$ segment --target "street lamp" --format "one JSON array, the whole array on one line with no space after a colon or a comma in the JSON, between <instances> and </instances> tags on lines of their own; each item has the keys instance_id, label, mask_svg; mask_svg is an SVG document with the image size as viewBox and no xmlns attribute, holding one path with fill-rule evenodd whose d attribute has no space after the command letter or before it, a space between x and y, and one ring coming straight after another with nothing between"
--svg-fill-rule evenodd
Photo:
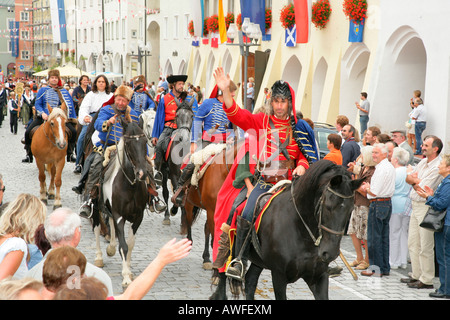
<instances>
[{"instance_id":1,"label":"street lamp","mask_svg":"<svg viewBox=\"0 0 450 320\"><path fill-rule=\"evenodd\" d=\"M243 83L244 93L243 102L247 101L246 100L247 94L247 75L249 50L251 46L259 46L258 41L262 37L262 33L259 24L255 24L251 22L249 18L245 18L241 28L243 30L239 31L238 30L235 23L230 24L229 28L227 32L227 37L232 41L228 45L240 47L240 53L244 58L244 76ZM239 44L234 44L233 42L237 35L239 38ZM251 41L249 42L244 42L244 33Z\"/></svg>"},{"instance_id":2,"label":"street lamp","mask_svg":"<svg viewBox=\"0 0 450 320\"><path fill-rule=\"evenodd\" d=\"M143 63L142 58L146 59L144 58L152 55L149 53L151 53L152 47L150 42L145 45L144 44L143 42L140 42L138 46L138 61L140 64L140 74L142 74L142 65ZM147 80L147 70L145 70L145 77Z\"/></svg>"}]
</instances>

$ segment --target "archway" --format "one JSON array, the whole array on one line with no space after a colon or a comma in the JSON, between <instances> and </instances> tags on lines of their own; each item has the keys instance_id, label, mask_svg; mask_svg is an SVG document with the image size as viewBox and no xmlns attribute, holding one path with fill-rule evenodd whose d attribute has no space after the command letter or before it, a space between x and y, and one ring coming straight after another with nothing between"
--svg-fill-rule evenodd
<instances>
[{"instance_id":1,"label":"archway","mask_svg":"<svg viewBox=\"0 0 450 320\"><path fill-rule=\"evenodd\" d=\"M311 118L313 121L317 121L319 116L322 98L328 67L328 65L323 56L319 61L316 67L313 79L312 90Z\"/></svg>"},{"instance_id":2,"label":"archway","mask_svg":"<svg viewBox=\"0 0 450 320\"><path fill-rule=\"evenodd\" d=\"M163 73L164 77L169 76L167 75L172 75L174 74L172 64L170 60L167 60L167 61L165 65Z\"/></svg>"},{"instance_id":3,"label":"archway","mask_svg":"<svg viewBox=\"0 0 450 320\"><path fill-rule=\"evenodd\" d=\"M224 70L225 73L228 74L230 73L233 59L231 54L230 53L228 49L227 49L224 55L223 60L222 66Z\"/></svg>"},{"instance_id":4,"label":"archway","mask_svg":"<svg viewBox=\"0 0 450 320\"><path fill-rule=\"evenodd\" d=\"M302 66L299 60L296 55L293 55L287 62L283 71L281 79L282 79L290 84L289 85L293 88L294 92L298 92L297 91L302 70Z\"/></svg>"},{"instance_id":5,"label":"archway","mask_svg":"<svg viewBox=\"0 0 450 320\"><path fill-rule=\"evenodd\" d=\"M200 85L199 82L200 82L199 75L201 76L200 72L201 59L199 51L197 50L195 54L194 64L193 69L193 84L196 85Z\"/></svg>"},{"instance_id":6,"label":"archway","mask_svg":"<svg viewBox=\"0 0 450 320\"><path fill-rule=\"evenodd\" d=\"M153 80L157 84L160 74L160 31L160 26L156 21L152 21L149 25L147 29L147 40L152 46L151 56L147 57L147 76L148 78L147 80L150 84ZM167 74L162 75L165 77Z\"/></svg>"},{"instance_id":7,"label":"archway","mask_svg":"<svg viewBox=\"0 0 450 320\"><path fill-rule=\"evenodd\" d=\"M213 53L211 52L208 58L207 62L206 75L205 92L208 93L213 89L211 88L210 87L210 82L213 77L213 74L215 62L215 58Z\"/></svg>"}]
</instances>

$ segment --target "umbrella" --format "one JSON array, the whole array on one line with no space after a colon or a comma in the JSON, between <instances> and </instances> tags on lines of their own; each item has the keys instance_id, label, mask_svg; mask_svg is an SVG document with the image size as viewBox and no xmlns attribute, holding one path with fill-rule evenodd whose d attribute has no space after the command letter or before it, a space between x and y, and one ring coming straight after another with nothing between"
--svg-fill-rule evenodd
<instances>
[{"instance_id":1,"label":"umbrella","mask_svg":"<svg viewBox=\"0 0 450 320\"><path fill-rule=\"evenodd\" d=\"M90 74L90 76L95 77L99 75L103 75L107 77L108 79L111 78L116 78L123 77L123 74L112 72L106 71L108 72L104 72L98 71L100 72L92 71L88 74Z\"/></svg>"},{"instance_id":2,"label":"umbrella","mask_svg":"<svg viewBox=\"0 0 450 320\"><path fill-rule=\"evenodd\" d=\"M57 67L56 69L60 71L60 76L63 77L79 77L83 75L91 76L90 75L90 74L76 67L73 63L70 63L62 67ZM33 74L33 76L43 77L47 77L48 75L48 71L52 70L51 69L47 69Z\"/></svg>"},{"instance_id":3,"label":"umbrella","mask_svg":"<svg viewBox=\"0 0 450 320\"><path fill-rule=\"evenodd\" d=\"M48 71L51 69L47 69L45 70L44 70L34 73L33 76L42 77L47 77L48 73Z\"/></svg>"}]
</instances>

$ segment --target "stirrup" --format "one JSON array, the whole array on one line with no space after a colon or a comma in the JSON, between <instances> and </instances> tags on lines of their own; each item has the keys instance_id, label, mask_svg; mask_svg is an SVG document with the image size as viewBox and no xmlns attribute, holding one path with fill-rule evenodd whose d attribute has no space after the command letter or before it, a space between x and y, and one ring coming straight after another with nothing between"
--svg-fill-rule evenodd
<instances>
[{"instance_id":1,"label":"stirrup","mask_svg":"<svg viewBox=\"0 0 450 320\"><path fill-rule=\"evenodd\" d=\"M243 281L244 271L245 267L244 269L243 261L236 258L230 262L225 272L225 275L230 278L241 281ZM238 263L241 267L241 271L240 275L234 274L229 272L230 270L230 268L236 269L236 268L232 266L236 263Z\"/></svg>"},{"instance_id":2,"label":"stirrup","mask_svg":"<svg viewBox=\"0 0 450 320\"><path fill-rule=\"evenodd\" d=\"M90 219L92 217L93 213L93 205L92 200L90 197L88 200L83 203L80 207L79 212L79 216L85 218ZM81 214L82 212L85 213L87 212L82 208L86 208L89 207L90 209L90 214L85 216L86 215Z\"/></svg>"},{"instance_id":3,"label":"stirrup","mask_svg":"<svg viewBox=\"0 0 450 320\"><path fill-rule=\"evenodd\" d=\"M155 171L154 177L155 183L159 186L161 186L163 181L163 176L161 172L156 170Z\"/></svg>"},{"instance_id":4,"label":"stirrup","mask_svg":"<svg viewBox=\"0 0 450 320\"><path fill-rule=\"evenodd\" d=\"M163 212L167 209L167 205L165 204L163 200L162 200L158 197L154 197L153 202L154 202L153 207L157 213L159 213Z\"/></svg>"}]
</instances>

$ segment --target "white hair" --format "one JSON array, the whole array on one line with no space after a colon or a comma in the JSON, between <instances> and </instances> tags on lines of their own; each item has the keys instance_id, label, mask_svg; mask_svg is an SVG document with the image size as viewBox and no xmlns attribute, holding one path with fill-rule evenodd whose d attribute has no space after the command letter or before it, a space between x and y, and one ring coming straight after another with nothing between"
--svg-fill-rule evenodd
<instances>
[{"instance_id":1,"label":"white hair","mask_svg":"<svg viewBox=\"0 0 450 320\"><path fill-rule=\"evenodd\" d=\"M396 158L398 162L398 164L402 166L406 166L409 162L410 155L409 154L404 148L399 147L395 147L393 151L392 158Z\"/></svg>"},{"instance_id":2,"label":"white hair","mask_svg":"<svg viewBox=\"0 0 450 320\"><path fill-rule=\"evenodd\" d=\"M381 143L377 143L372 146L375 148L379 148L381 152L387 155L388 155L389 151L389 150L386 144Z\"/></svg>"},{"instance_id":3,"label":"white hair","mask_svg":"<svg viewBox=\"0 0 450 320\"><path fill-rule=\"evenodd\" d=\"M71 209L62 207L55 210L48 216L44 225L46 237L50 243L58 243L62 241L70 241L73 237L75 233L76 228L81 227L81 220L78 214L73 212Z\"/></svg>"}]
</instances>

